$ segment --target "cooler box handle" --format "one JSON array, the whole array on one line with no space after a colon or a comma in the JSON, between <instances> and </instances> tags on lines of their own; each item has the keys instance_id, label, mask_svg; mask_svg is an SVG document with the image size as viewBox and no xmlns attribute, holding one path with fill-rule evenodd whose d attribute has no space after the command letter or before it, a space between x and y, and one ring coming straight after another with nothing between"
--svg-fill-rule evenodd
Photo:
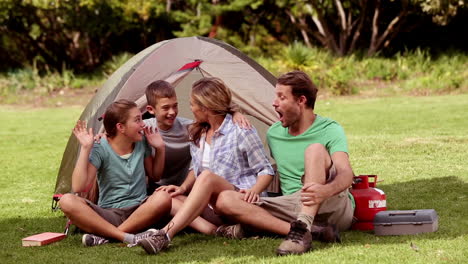
<instances>
[{"instance_id":1,"label":"cooler box handle","mask_svg":"<svg viewBox=\"0 0 468 264\"><path fill-rule=\"evenodd\" d=\"M416 211L399 211L395 212L389 213L390 216L399 215L416 215Z\"/></svg>"}]
</instances>

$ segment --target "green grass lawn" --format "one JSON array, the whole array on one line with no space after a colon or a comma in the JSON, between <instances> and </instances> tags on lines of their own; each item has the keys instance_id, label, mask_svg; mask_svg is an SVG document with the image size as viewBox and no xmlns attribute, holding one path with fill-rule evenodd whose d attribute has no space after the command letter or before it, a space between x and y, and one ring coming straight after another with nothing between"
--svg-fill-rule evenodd
<instances>
[{"instance_id":1,"label":"green grass lawn","mask_svg":"<svg viewBox=\"0 0 468 264\"><path fill-rule=\"evenodd\" d=\"M314 242L314 251L301 256L276 257L274 251L281 239L265 238L236 241L195 234L182 234L176 237L170 249L156 256L147 256L141 248L126 248L119 244L111 244L87 249L81 245L81 234L73 235L62 241L44 247L22 248L20 238L42 232L62 232L65 220L61 212L51 212L50 208L58 167L72 127L82 110L76 107L52 108L19 108L11 106L0 106L0 197L0 263L199 263L443 263L466 263L468 256L468 152L468 94L447 96L374 98L335 98L318 101L315 112L339 121L344 127L349 140L351 161L356 174L377 174L380 181L378 185L387 195L388 209L423 209L434 208L439 216L439 232L404 236L378 237L369 232L350 231L342 233L343 243L332 245Z\"/></svg>"}]
</instances>

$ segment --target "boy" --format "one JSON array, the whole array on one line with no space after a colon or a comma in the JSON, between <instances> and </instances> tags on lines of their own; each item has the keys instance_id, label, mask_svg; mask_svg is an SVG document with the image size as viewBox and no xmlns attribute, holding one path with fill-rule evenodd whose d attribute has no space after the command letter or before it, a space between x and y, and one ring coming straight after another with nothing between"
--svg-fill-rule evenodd
<instances>
[{"instance_id":1,"label":"boy","mask_svg":"<svg viewBox=\"0 0 468 264\"><path fill-rule=\"evenodd\" d=\"M148 112L156 117L144 120L146 126L153 128L157 128L165 144L165 154L158 157L164 156L163 162L164 168L157 182L152 181L148 182L149 188L149 193L153 192L156 187L167 185L173 185L180 186L185 179L189 171L191 159L189 146L189 142L187 126L191 124L192 120L177 116L178 114L178 104L176 94L174 89L167 81L159 80L148 85L146 89L147 107Z\"/></svg>"}]
</instances>

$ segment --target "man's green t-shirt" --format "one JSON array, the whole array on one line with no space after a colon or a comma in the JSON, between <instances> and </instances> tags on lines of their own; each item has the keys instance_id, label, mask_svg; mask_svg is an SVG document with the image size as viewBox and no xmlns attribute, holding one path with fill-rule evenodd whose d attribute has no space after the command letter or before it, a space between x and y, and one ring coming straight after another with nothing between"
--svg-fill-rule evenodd
<instances>
[{"instance_id":1,"label":"man's green t-shirt","mask_svg":"<svg viewBox=\"0 0 468 264\"><path fill-rule=\"evenodd\" d=\"M327 149L330 155L337 151L348 152L347 140L342 127L334 120L317 115L314 122L303 134L296 136L289 135L288 128L283 127L280 122L274 123L269 129L267 133L267 139L271 153L277 164L277 168L279 175L283 195L291 194L301 189L302 187L301 179L304 174L304 153L307 147L314 143L320 143Z\"/></svg>"}]
</instances>

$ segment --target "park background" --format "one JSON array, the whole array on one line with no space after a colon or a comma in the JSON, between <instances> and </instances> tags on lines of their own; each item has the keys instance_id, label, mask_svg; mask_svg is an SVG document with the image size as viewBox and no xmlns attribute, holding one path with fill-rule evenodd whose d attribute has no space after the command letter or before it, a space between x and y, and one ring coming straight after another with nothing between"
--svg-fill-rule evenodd
<instances>
[{"instance_id":1,"label":"park background","mask_svg":"<svg viewBox=\"0 0 468 264\"><path fill-rule=\"evenodd\" d=\"M465 1L445 0L313 0L309 1L199 0L180 1L176 0L128 1L106 0L1 0L0 5L0 167L2 171L0 179L0 237L3 242L0 248L2 263L44 262L123 263L143 262L274 263L308 263L316 261L328 263L394 263L462 263L467 260L468 216L467 190L468 172L466 147L468 142L468 29L468 11ZM158 256L147 256L138 248L126 249L117 244L85 249L80 243L81 235L74 235L61 242L38 248L21 248L21 238L36 233L48 231L62 232L65 220L60 212L51 212L50 204L58 168L72 127L85 105L108 77L134 54L159 41L184 36L207 36L227 42L250 56L276 76L287 71L297 69L307 72L319 87L318 113L339 121L347 132L351 153L350 158L356 174L377 174L382 181L378 185L388 196L388 208L401 210L435 208L439 215L440 229L436 233L413 236L377 237L368 232L349 231L343 234L344 243L333 245L314 243L316 250L306 255L276 258L273 251L281 239L263 238L235 241L192 234L176 237L172 249Z\"/></svg>"}]
</instances>

